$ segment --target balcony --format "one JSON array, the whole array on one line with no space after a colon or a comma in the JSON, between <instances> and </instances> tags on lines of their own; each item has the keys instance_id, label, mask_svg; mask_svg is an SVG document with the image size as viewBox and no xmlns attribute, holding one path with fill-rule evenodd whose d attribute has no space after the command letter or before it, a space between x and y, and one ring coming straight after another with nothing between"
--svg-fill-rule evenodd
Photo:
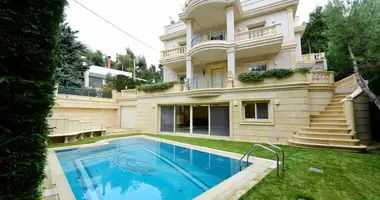
<instances>
[{"instance_id":1,"label":"balcony","mask_svg":"<svg viewBox=\"0 0 380 200\"><path fill-rule=\"evenodd\" d=\"M184 46L185 47L181 47L167 50L163 51L161 51L161 58L160 60L161 64L165 65L166 64L174 64L175 66L176 62L178 64L185 61L186 51L186 47Z\"/></svg>"},{"instance_id":2,"label":"balcony","mask_svg":"<svg viewBox=\"0 0 380 200\"><path fill-rule=\"evenodd\" d=\"M302 55L304 61L321 61L325 60L325 53L323 52L319 53L314 53L306 54Z\"/></svg>"},{"instance_id":3,"label":"balcony","mask_svg":"<svg viewBox=\"0 0 380 200\"><path fill-rule=\"evenodd\" d=\"M297 61L297 65L301 67L312 67L313 69L320 70L327 70L327 64L324 51L320 53L316 53L304 54L302 56L303 61Z\"/></svg>"},{"instance_id":4,"label":"balcony","mask_svg":"<svg viewBox=\"0 0 380 200\"><path fill-rule=\"evenodd\" d=\"M242 32L235 34L235 38L236 42L243 42L249 40L257 40L261 39L265 37L274 36L276 35L276 26L269 26L267 27L266 27L250 30Z\"/></svg>"},{"instance_id":5,"label":"balcony","mask_svg":"<svg viewBox=\"0 0 380 200\"><path fill-rule=\"evenodd\" d=\"M281 49L282 42L283 38L282 34L278 32L280 25L274 25L255 29L236 33L235 36L236 50L236 54L237 58L242 58L249 57L253 55L257 56L267 54L271 54L278 53Z\"/></svg>"},{"instance_id":6,"label":"balcony","mask_svg":"<svg viewBox=\"0 0 380 200\"><path fill-rule=\"evenodd\" d=\"M233 78L231 74L225 75L217 75L211 76L207 75L195 76L186 81L185 84L176 84L171 88L164 91L151 93L147 93L134 89L122 90L121 93L120 98L130 98L134 99L142 96L167 95L169 96L175 94L183 94L191 98L199 98L220 96L221 94L241 90L259 90L271 88L296 87L300 86L301 87L310 86L309 90L332 90L343 85L348 86L354 85L355 81L354 77L350 77L350 79L336 83L334 81L334 72L319 70L312 70L309 74L299 73L295 73L288 77L280 78L266 78L262 81L248 82L240 82L237 78Z\"/></svg>"}]
</instances>

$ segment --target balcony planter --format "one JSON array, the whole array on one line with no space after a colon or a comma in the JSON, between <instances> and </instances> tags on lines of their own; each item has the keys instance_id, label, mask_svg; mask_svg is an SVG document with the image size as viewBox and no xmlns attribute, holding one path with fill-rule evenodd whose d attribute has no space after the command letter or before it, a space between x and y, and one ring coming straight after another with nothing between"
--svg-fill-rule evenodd
<instances>
[{"instance_id":1,"label":"balcony planter","mask_svg":"<svg viewBox=\"0 0 380 200\"><path fill-rule=\"evenodd\" d=\"M160 94L169 93L182 92L183 90L183 86L184 85L176 83L178 84L174 84L173 87L160 91L145 92L140 90L137 95L139 96L152 94Z\"/></svg>"},{"instance_id":2,"label":"balcony planter","mask_svg":"<svg viewBox=\"0 0 380 200\"><path fill-rule=\"evenodd\" d=\"M291 75L292 76L281 78L264 78L264 80L260 81L256 81L245 83L242 82L236 79L234 81L234 87L238 88L241 87L260 86L262 86L270 84L281 84L299 82L307 82L307 74L303 73L295 73Z\"/></svg>"}]
</instances>

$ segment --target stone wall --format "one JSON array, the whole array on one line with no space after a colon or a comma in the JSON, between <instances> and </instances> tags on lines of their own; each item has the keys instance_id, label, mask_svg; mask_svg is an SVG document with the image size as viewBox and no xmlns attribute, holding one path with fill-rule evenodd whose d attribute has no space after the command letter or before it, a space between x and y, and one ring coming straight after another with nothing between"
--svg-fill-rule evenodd
<instances>
[{"instance_id":1,"label":"stone wall","mask_svg":"<svg viewBox=\"0 0 380 200\"><path fill-rule=\"evenodd\" d=\"M91 122L91 126L94 128L100 128L102 124L105 124L107 128L112 127L118 127L117 120L118 105L115 100L102 98L90 97L81 96L67 95L58 94L56 100L56 104L52 110L52 119L57 118L68 118L74 120L86 121Z\"/></svg>"}]
</instances>

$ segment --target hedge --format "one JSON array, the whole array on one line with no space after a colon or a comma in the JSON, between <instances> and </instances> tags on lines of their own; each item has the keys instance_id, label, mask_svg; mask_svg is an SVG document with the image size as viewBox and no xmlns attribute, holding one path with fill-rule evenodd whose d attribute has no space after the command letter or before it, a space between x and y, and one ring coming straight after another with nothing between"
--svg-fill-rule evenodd
<instances>
[{"instance_id":1,"label":"hedge","mask_svg":"<svg viewBox=\"0 0 380 200\"><path fill-rule=\"evenodd\" d=\"M47 122L47 118L54 103L54 91L55 81L53 76L58 62L57 50L58 48L59 25L63 19L65 0L26 0L22 1L8 0L0 0L0 7L0 85L0 156L0 199L8 200L33 199L41 199L40 186L44 178L44 169L46 161L46 143L50 129Z\"/></svg>"},{"instance_id":2,"label":"hedge","mask_svg":"<svg viewBox=\"0 0 380 200\"><path fill-rule=\"evenodd\" d=\"M240 74L238 77L238 80L242 82L251 82L262 81L266 78L283 78L288 77L294 74L295 73L308 73L310 72L310 68L306 68L302 67L301 68L291 69L272 69L264 71L252 71Z\"/></svg>"},{"instance_id":3,"label":"hedge","mask_svg":"<svg viewBox=\"0 0 380 200\"><path fill-rule=\"evenodd\" d=\"M179 84L178 83L177 81L173 81L171 82L165 82L153 84L149 84L140 86L138 86L135 88L139 91L141 91L149 93L157 92L166 90L172 88L175 84Z\"/></svg>"}]
</instances>

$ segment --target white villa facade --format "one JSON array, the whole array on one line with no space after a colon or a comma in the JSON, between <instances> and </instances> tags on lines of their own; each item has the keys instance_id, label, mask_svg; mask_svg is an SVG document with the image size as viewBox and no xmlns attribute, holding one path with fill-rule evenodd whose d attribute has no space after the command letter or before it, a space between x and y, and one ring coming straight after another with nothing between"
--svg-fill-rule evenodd
<instances>
[{"instance_id":1,"label":"white villa facade","mask_svg":"<svg viewBox=\"0 0 380 200\"><path fill-rule=\"evenodd\" d=\"M58 96L57 100L59 105L53 109L53 118L73 118L86 121L91 121L95 124L105 124L109 128L121 128L143 133L170 134L193 137L204 137L244 141L282 143L305 147L328 148L350 151L363 151L371 141L369 123L368 98L363 95L353 75L338 82L334 82L334 73L327 70L327 63L323 53L302 55L301 48L301 38L306 25L300 23L295 15L299 0L248 0L241 2L237 0L189 0L179 14L181 21L164 27L164 34L159 38L164 44L160 62L164 67L164 82L179 81L173 88L157 92L143 92L135 90L125 90L108 100L93 98ZM296 69L300 67L313 67L310 73L296 73L284 78L266 78L260 81L246 82L240 80L239 75L252 71L264 71L274 69Z\"/></svg>"},{"instance_id":2,"label":"white villa facade","mask_svg":"<svg viewBox=\"0 0 380 200\"><path fill-rule=\"evenodd\" d=\"M98 87L98 88L102 87L106 84L105 81L105 77L109 74L113 76L119 75L123 75L128 77L132 77L132 73L108 68L93 65L89 67L89 69L85 72L84 73L84 87Z\"/></svg>"}]
</instances>

